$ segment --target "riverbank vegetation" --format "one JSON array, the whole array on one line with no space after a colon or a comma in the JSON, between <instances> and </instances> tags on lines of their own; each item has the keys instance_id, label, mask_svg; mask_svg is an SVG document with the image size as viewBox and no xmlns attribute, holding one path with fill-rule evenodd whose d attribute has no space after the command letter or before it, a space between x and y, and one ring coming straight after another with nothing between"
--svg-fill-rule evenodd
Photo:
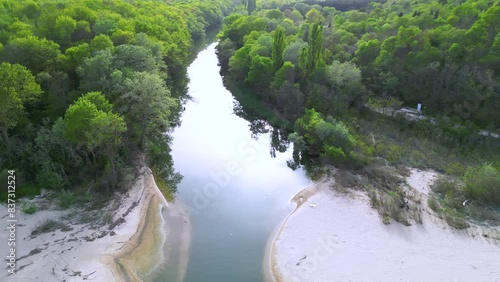
<instances>
[{"instance_id":1,"label":"riverbank vegetation","mask_svg":"<svg viewBox=\"0 0 500 282\"><path fill-rule=\"evenodd\" d=\"M186 90L186 69L196 45L202 41L206 32L218 26L233 4L231 0L197 1L132 1L115 0L57 1L5 0L0 2L0 72L2 79L0 86L0 128L1 132L0 155L0 174L4 180L7 170L16 170L17 196L34 195L42 188L61 191L61 206L73 205L76 196L108 195L116 189L132 182L137 166L146 164L152 168L158 184L167 192L174 191L180 176L173 169L167 132L176 123L181 109L179 99ZM6 199L6 187L0 194L2 200Z\"/></svg>"},{"instance_id":2,"label":"riverbank vegetation","mask_svg":"<svg viewBox=\"0 0 500 282\"><path fill-rule=\"evenodd\" d=\"M241 6L224 19L218 49L222 73L228 86L257 100L287 124L294 124L289 140L294 143L294 160L288 164L293 167L308 163L311 159L362 173L367 166L383 165L431 168L454 177L463 182L464 186L454 186L448 193L458 204L471 199L477 206L498 209L500 204L492 200L500 189L495 179L500 169L500 139L479 134L481 129L493 134L500 132L500 68L500 36L500 7L497 1L403 1L368 4L362 8L342 11L327 3L309 3L290 1L259 1L254 12ZM442 201L442 194L433 198L446 208L449 215L470 215L453 206L450 201ZM400 203L403 193L379 189L383 194L376 199L397 199L393 202ZM415 108L408 115L395 111L403 107ZM424 105L422 109L416 109L418 104Z\"/></svg>"}]
</instances>

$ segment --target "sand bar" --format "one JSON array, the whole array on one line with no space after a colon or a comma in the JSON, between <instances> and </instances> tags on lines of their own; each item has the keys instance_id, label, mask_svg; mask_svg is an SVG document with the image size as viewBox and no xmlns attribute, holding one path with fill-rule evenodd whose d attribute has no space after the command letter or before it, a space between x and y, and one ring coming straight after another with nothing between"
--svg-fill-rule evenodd
<instances>
[{"instance_id":1,"label":"sand bar","mask_svg":"<svg viewBox=\"0 0 500 282\"><path fill-rule=\"evenodd\" d=\"M333 179L324 180L316 185L300 192L295 199L302 194L313 196L303 197L304 203L289 216L282 226L272 245L271 259L274 281L284 281L288 282L303 281L327 282L338 281L500 281L500 248L498 240L492 239L492 234L499 235L498 229L481 230L474 226L467 230L461 231L453 230L427 210L423 210L423 225L414 225L407 227L394 222L388 225L383 224L376 210L371 208L367 197L363 192L351 191L347 194L341 194L332 189ZM413 170L406 182L419 192L426 193L436 174L428 171ZM490 236L484 237L487 232Z\"/></svg>"}]
</instances>

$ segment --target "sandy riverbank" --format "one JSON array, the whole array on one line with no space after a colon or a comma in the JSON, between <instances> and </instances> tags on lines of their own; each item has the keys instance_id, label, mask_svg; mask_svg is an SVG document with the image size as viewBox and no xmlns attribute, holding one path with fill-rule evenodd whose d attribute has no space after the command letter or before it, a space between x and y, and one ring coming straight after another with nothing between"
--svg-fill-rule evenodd
<instances>
[{"instance_id":1,"label":"sandy riverbank","mask_svg":"<svg viewBox=\"0 0 500 282\"><path fill-rule=\"evenodd\" d=\"M141 281L141 277L148 274L153 268L166 260L162 248L166 235L166 226L161 213L162 209L178 209L178 205L169 205L157 187L149 168L144 168L133 187L124 194L116 195L115 199L105 207L98 210L88 211L72 209L64 211L58 211L51 208L39 211L32 215L17 212L16 244L17 248L17 270L15 276L8 276L6 267L0 274L0 281L88 281ZM61 224L56 230L32 236L32 231L42 222L48 219ZM4 224L0 237L0 253L7 255L8 251L6 241L9 235ZM8 214L5 205L0 205L0 217Z\"/></svg>"},{"instance_id":2,"label":"sandy riverbank","mask_svg":"<svg viewBox=\"0 0 500 282\"><path fill-rule=\"evenodd\" d=\"M498 229L487 229L475 226L463 231L457 231L449 227L423 204L423 225L406 226L393 222L387 226L383 224L376 210L370 206L368 197L363 192L351 190L346 194L341 194L330 187L334 184L332 177L324 180L299 192L294 198L296 202L302 197L302 204L286 219L272 244L270 258L274 281L294 282L299 281L329 282L334 281L500 281L500 250L499 241L491 238L500 236ZM406 181L416 193L421 193L424 198L436 174L428 171L412 170Z\"/></svg>"}]
</instances>

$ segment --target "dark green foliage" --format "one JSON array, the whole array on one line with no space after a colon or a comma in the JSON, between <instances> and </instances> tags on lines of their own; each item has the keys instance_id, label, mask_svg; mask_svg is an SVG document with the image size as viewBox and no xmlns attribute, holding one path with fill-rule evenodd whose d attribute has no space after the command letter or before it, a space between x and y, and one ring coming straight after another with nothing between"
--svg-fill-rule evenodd
<instances>
[{"instance_id":1,"label":"dark green foliage","mask_svg":"<svg viewBox=\"0 0 500 282\"><path fill-rule=\"evenodd\" d=\"M283 59L284 51L286 47L285 42L283 31L280 27L275 32L274 36L272 52L272 57L274 65L275 70L277 70L282 67L283 63Z\"/></svg>"}]
</instances>

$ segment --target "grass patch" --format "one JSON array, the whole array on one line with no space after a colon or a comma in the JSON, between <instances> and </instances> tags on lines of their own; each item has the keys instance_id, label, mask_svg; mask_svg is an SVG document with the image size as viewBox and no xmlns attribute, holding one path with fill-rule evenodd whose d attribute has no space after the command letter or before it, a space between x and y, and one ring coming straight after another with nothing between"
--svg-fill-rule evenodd
<instances>
[{"instance_id":1,"label":"grass patch","mask_svg":"<svg viewBox=\"0 0 500 282\"><path fill-rule=\"evenodd\" d=\"M26 203L26 202L21 204L21 211L27 214L34 214L38 209L36 204L32 203Z\"/></svg>"},{"instance_id":2,"label":"grass patch","mask_svg":"<svg viewBox=\"0 0 500 282\"><path fill-rule=\"evenodd\" d=\"M443 210L443 214L445 219L448 224L449 225L457 229L465 229L469 227L469 225L463 213L456 211L458 210L448 208L444 208Z\"/></svg>"},{"instance_id":3,"label":"grass patch","mask_svg":"<svg viewBox=\"0 0 500 282\"><path fill-rule=\"evenodd\" d=\"M438 201L434 195L432 195L428 198L427 202L429 207L434 211L438 213L440 213L442 212L442 208Z\"/></svg>"},{"instance_id":4,"label":"grass patch","mask_svg":"<svg viewBox=\"0 0 500 282\"><path fill-rule=\"evenodd\" d=\"M32 230L31 234L32 236L36 236L40 234L45 233L51 232L61 228L65 226L61 223L52 219L47 219L37 224L37 226Z\"/></svg>"}]
</instances>

